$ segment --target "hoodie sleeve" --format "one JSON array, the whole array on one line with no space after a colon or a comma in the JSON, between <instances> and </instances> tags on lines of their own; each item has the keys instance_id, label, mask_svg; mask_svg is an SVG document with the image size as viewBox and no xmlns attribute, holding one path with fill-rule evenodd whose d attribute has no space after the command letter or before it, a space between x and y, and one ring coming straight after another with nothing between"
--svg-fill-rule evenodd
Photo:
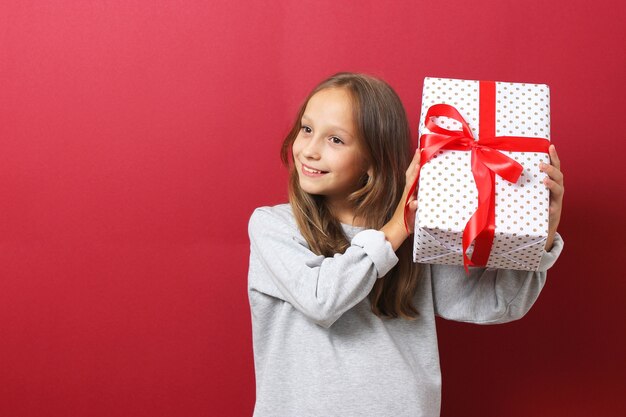
<instances>
[{"instance_id":1,"label":"hoodie sleeve","mask_svg":"<svg viewBox=\"0 0 626 417\"><path fill-rule=\"evenodd\" d=\"M476 268L470 267L470 273L467 277L462 266L440 265L430 265L435 312L440 317L451 320L481 324L494 324L512 321L523 317L530 309L538 297L546 281L548 269L555 263L563 248L563 239L557 234L550 252L544 251L538 271L503 270L490 268Z\"/></svg>"},{"instance_id":2,"label":"hoodie sleeve","mask_svg":"<svg viewBox=\"0 0 626 417\"><path fill-rule=\"evenodd\" d=\"M398 260L391 246L381 231L370 229L363 230L355 235L345 253L327 257L317 255L311 251L295 226L277 214L269 207L263 207L255 210L250 219L248 227L251 247L248 291L255 291L284 300L310 319L321 326L328 328L345 312L364 299L369 293L377 278L381 278L395 266Z\"/></svg>"}]
</instances>

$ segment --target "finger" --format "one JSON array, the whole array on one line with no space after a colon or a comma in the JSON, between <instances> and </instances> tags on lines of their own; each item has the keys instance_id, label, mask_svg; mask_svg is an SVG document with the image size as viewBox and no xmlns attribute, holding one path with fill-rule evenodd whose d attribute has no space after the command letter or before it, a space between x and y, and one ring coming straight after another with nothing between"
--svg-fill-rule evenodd
<instances>
[{"instance_id":1,"label":"finger","mask_svg":"<svg viewBox=\"0 0 626 417\"><path fill-rule=\"evenodd\" d=\"M560 169L560 160L556 151L555 147L552 143L549 147L549 153L552 166L553 164L559 171Z\"/></svg>"},{"instance_id":2,"label":"finger","mask_svg":"<svg viewBox=\"0 0 626 417\"><path fill-rule=\"evenodd\" d=\"M407 206L411 211L415 211L417 207L417 200L412 198L410 199L409 200Z\"/></svg>"},{"instance_id":3,"label":"finger","mask_svg":"<svg viewBox=\"0 0 626 417\"><path fill-rule=\"evenodd\" d=\"M541 164L540 162L540 170L541 172L545 172L550 178L559 183L562 184L563 180L563 175L561 171L556 167L542 162Z\"/></svg>"},{"instance_id":4,"label":"finger","mask_svg":"<svg viewBox=\"0 0 626 417\"><path fill-rule=\"evenodd\" d=\"M418 147L415 152L412 159L408 169L407 170L407 174L409 171L411 172L415 171L415 167L419 167L420 159L420 151Z\"/></svg>"},{"instance_id":5,"label":"finger","mask_svg":"<svg viewBox=\"0 0 626 417\"><path fill-rule=\"evenodd\" d=\"M417 148L414 154L413 159L415 161L419 164L420 159L421 155L421 152L419 148Z\"/></svg>"},{"instance_id":6,"label":"finger","mask_svg":"<svg viewBox=\"0 0 626 417\"><path fill-rule=\"evenodd\" d=\"M420 166L419 161L420 163L420 154L418 149L416 152L406 172L406 178L405 193L409 193L407 192L415 180L418 174Z\"/></svg>"},{"instance_id":7,"label":"finger","mask_svg":"<svg viewBox=\"0 0 626 417\"><path fill-rule=\"evenodd\" d=\"M564 187L560 184L553 180L548 177L546 177L543 181L544 185L549 189L551 193L551 197L555 199L558 199L562 197L564 193Z\"/></svg>"},{"instance_id":8,"label":"finger","mask_svg":"<svg viewBox=\"0 0 626 417\"><path fill-rule=\"evenodd\" d=\"M558 206L551 206L549 209L549 213L552 215L559 213L559 218L562 211L562 207ZM558 220L557 219L556 224L558 224Z\"/></svg>"}]
</instances>

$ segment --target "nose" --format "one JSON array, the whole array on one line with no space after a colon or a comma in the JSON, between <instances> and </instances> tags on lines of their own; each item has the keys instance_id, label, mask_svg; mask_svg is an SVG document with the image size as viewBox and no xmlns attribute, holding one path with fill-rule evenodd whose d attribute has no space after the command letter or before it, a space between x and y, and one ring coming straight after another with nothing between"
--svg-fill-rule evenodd
<instances>
[{"instance_id":1,"label":"nose","mask_svg":"<svg viewBox=\"0 0 626 417\"><path fill-rule=\"evenodd\" d=\"M309 139L305 146L303 147L302 152L303 156L309 159L319 159L321 150L320 151L321 140L317 136Z\"/></svg>"}]
</instances>

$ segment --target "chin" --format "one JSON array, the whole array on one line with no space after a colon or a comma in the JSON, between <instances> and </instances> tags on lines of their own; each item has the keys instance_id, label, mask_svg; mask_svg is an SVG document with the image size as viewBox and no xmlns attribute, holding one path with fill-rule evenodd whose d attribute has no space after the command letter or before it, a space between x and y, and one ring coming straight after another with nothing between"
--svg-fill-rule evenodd
<instances>
[{"instance_id":1,"label":"chin","mask_svg":"<svg viewBox=\"0 0 626 417\"><path fill-rule=\"evenodd\" d=\"M307 183L300 180L299 183L299 187L302 191L312 195L320 195L322 191L319 187L313 187L308 184Z\"/></svg>"},{"instance_id":2,"label":"chin","mask_svg":"<svg viewBox=\"0 0 626 417\"><path fill-rule=\"evenodd\" d=\"M304 192L311 195L318 195L320 194L320 190L317 190L311 187L303 186L301 183L300 185L300 189Z\"/></svg>"}]
</instances>

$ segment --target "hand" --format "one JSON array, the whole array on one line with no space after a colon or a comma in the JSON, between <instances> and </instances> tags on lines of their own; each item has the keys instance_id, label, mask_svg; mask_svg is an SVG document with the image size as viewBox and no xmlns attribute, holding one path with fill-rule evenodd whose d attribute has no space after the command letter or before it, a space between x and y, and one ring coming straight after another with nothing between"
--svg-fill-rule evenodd
<instances>
[{"instance_id":1,"label":"hand","mask_svg":"<svg viewBox=\"0 0 626 417\"><path fill-rule=\"evenodd\" d=\"M417 207L416 192L409 197L409 204L407 212L407 219L408 233L405 227L404 221L405 209L405 203L411 187L417 176L420 168L420 152L418 148L406 172L406 182L403 194L391 219L381 230L385 233L385 236L390 243L395 251L413 231L415 226L415 216Z\"/></svg>"},{"instance_id":2,"label":"hand","mask_svg":"<svg viewBox=\"0 0 626 417\"><path fill-rule=\"evenodd\" d=\"M539 167L541 172L545 172L548 176L544 178L543 182L550 191L549 216L549 224L548 235L545 247L545 251L550 251L552 247L557 228L561 217L563 196L564 192L563 179L563 175L560 169L560 162L554 145L550 145L549 152L551 164L541 163Z\"/></svg>"},{"instance_id":3,"label":"hand","mask_svg":"<svg viewBox=\"0 0 626 417\"><path fill-rule=\"evenodd\" d=\"M417 149L411 162L406 172L406 182L402 198L394 216L395 217L401 211L402 222L404 226L405 205L410 189L418 174L420 169L420 151ZM410 234L413 233L415 226L415 219L417 207L417 201L416 197L417 193L417 187L415 191L410 197L408 201L409 205L406 211L406 223Z\"/></svg>"}]
</instances>

